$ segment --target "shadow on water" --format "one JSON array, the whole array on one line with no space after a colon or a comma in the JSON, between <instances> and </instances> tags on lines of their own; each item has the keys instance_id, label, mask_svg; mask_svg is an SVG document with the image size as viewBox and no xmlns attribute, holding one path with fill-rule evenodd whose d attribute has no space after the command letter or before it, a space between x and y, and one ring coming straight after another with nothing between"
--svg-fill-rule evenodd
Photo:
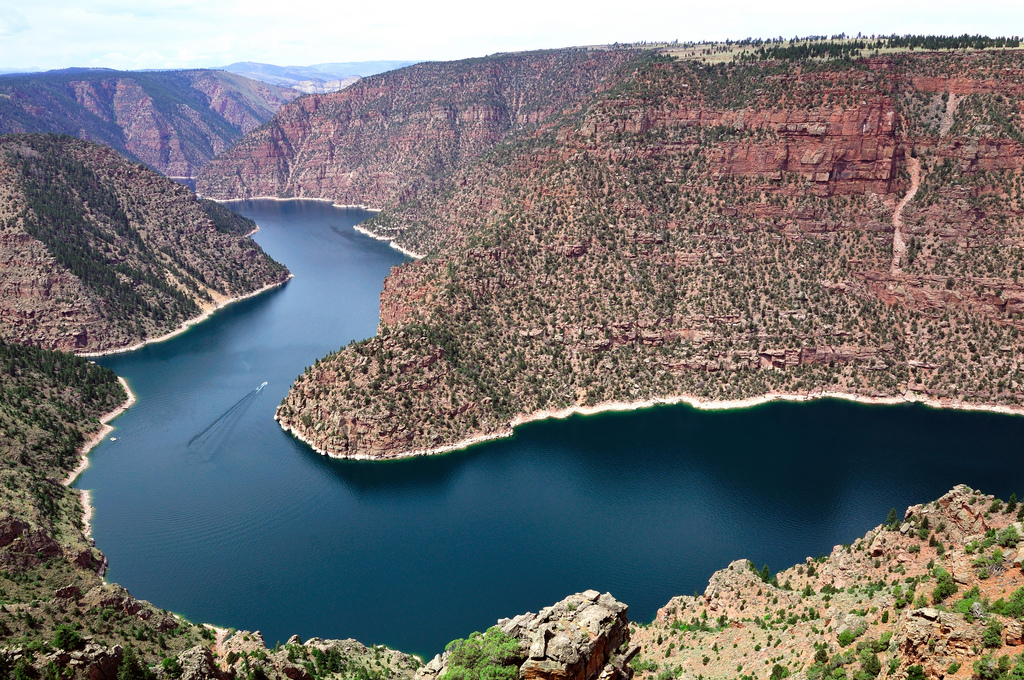
<instances>
[{"instance_id":1,"label":"shadow on water","mask_svg":"<svg viewBox=\"0 0 1024 680\"><path fill-rule=\"evenodd\" d=\"M355 497L367 501L381 500L403 495L424 493L442 498L458 483L458 479L469 457L475 455L472 450L455 451L442 456L422 457L382 461L353 460L332 458L318 453L308 446L296 440L296 447L300 455L323 472L333 481L344 486Z\"/></svg>"},{"instance_id":2,"label":"shadow on water","mask_svg":"<svg viewBox=\"0 0 1024 680\"><path fill-rule=\"evenodd\" d=\"M630 618L646 621L672 596L704 589L711 573L744 556L776 570L855 539L882 521L891 508L932 500L960 482L1003 497L1024 492L1024 468L1018 463L1024 418L929 409L918 405L879 407L829 400L801 404L775 403L740 411L701 412L683 405L532 423L516 429L515 436L441 456L380 463L326 459L282 431L273 418L274 408L301 369L349 341L373 335L378 327L381 281L403 259L396 251L351 229L370 213L338 210L325 203L252 201L234 206L259 221L258 243L296 275L288 285L230 307L178 337L134 352L97 359L128 379L140 401L114 422L119 439L99 444L78 484L93 491L95 540L111 561L108 577L136 595L200 621L262 632L268 641L313 637L354 638L431 656L448 642L512 614L536 610L581 589L609 591L630 606ZM251 389L266 379L265 395Z\"/></svg>"}]
</instances>

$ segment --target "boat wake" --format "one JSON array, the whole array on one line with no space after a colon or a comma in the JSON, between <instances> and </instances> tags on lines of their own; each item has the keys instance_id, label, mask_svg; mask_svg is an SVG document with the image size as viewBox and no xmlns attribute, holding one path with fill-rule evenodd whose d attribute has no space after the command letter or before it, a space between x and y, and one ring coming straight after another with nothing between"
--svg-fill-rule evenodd
<instances>
[{"instance_id":1,"label":"boat wake","mask_svg":"<svg viewBox=\"0 0 1024 680\"><path fill-rule=\"evenodd\" d=\"M220 448L237 425L240 419L251 410L253 406L259 399L261 391L269 384L265 381L260 385L252 390L228 408L201 430L191 437L186 445L186 453L197 456L204 461L209 461Z\"/></svg>"}]
</instances>

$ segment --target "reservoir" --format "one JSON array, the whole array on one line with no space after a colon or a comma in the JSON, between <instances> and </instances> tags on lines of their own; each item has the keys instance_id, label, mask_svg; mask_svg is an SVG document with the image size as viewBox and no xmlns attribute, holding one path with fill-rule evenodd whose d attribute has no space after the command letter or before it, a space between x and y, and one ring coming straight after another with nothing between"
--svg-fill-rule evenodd
<instances>
[{"instance_id":1,"label":"reservoir","mask_svg":"<svg viewBox=\"0 0 1024 680\"><path fill-rule=\"evenodd\" d=\"M92 490L94 538L111 562L107 578L128 588L134 595L199 622L262 632L269 646L290 637L353 638L431 657L453 639L592 587L630 604L630 619L648 621L671 596L703 590L711 573L742 557L778 570L853 541L884 520L890 508L933 500L960 482L1005 498L1024 495L1024 417L936 410L916 405L878 407L831 400L801 404L776 403L739 411L700 412L683 405L528 424L512 437L439 457L380 463L328 460L280 430L272 415L294 378L321 356L377 331L379 293L390 268L406 261L399 252L352 230L369 213L312 201L248 201L229 204L261 225L255 240L296 275L285 286L230 306L176 339L97 360L128 380L139 402L113 422L117 440L100 443L76 486Z\"/></svg>"}]
</instances>

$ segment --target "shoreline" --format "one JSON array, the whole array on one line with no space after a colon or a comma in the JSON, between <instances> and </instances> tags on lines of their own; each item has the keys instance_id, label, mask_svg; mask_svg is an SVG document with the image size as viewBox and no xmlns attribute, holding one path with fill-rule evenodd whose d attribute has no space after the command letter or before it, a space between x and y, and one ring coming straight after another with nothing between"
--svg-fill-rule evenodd
<instances>
[{"instance_id":1,"label":"shoreline","mask_svg":"<svg viewBox=\"0 0 1024 680\"><path fill-rule=\"evenodd\" d=\"M546 409L515 417L505 429L490 433L475 435L451 444L428 449L415 449L391 456L381 457L362 454L347 456L336 455L321 449L307 440L292 426L281 423L275 412L275 418L283 430L289 433L321 455L337 459L371 461L398 460L423 456L441 455L464 450L476 445L513 436L516 427L529 423L552 419L561 420L576 415L586 416L612 412L626 412L667 405L685 404L697 410L710 411L747 409L778 401L795 402L808 402L823 399L837 399L866 405L889 406L904 404L920 404L929 408L995 413L1003 415L1024 416L1024 407L973 404L957 400L945 400L919 396L909 391L903 395L892 397L875 397L822 390L803 394L775 393L740 399L716 401L703 399L690 395L646 399L633 402L603 402L590 406L573 406L562 409Z\"/></svg>"},{"instance_id":2,"label":"shoreline","mask_svg":"<svg viewBox=\"0 0 1024 680\"><path fill-rule=\"evenodd\" d=\"M281 202L294 201L314 201L331 203L333 207L345 209L360 209L369 212L378 213L383 211L379 208L374 208L364 204L340 204L335 202L331 199L312 197L292 197L284 198L273 196L254 196L246 198L218 199L203 197L218 203L229 203L246 201L251 200L268 200Z\"/></svg>"},{"instance_id":3,"label":"shoreline","mask_svg":"<svg viewBox=\"0 0 1024 680\"><path fill-rule=\"evenodd\" d=\"M100 417L101 428L94 436L83 445L79 453L80 460L76 468L69 473L62 483L66 487L70 487L74 482L88 467L90 462L88 455L92 449L105 439L115 428L109 423L136 403L137 399L125 378L118 375L118 379L125 391L127 396L125 401L118 407ZM83 510L82 518L83 522L82 532L91 543L91 521L94 511L91 501L90 491L86 489L79 489L79 495Z\"/></svg>"},{"instance_id":4,"label":"shoreline","mask_svg":"<svg viewBox=\"0 0 1024 680\"><path fill-rule=\"evenodd\" d=\"M222 204L250 200L269 200L282 202L293 201L314 201L331 203L333 207L344 209L354 208L374 213L381 213L382 209L374 208L361 204L338 204L331 199L321 198L299 197L282 198L273 196L254 196L254 197L234 199L209 199ZM426 256L402 247L393 239L376 234L357 223L353 228L358 232L375 240L388 242L390 247L415 260L423 260Z\"/></svg>"},{"instance_id":5,"label":"shoreline","mask_svg":"<svg viewBox=\"0 0 1024 680\"><path fill-rule=\"evenodd\" d=\"M354 230L377 241L385 241L389 243L390 247L415 260L422 260L425 256L404 248L396 243L394 240L374 233L358 224L352 226Z\"/></svg>"},{"instance_id":6,"label":"shoreline","mask_svg":"<svg viewBox=\"0 0 1024 680\"><path fill-rule=\"evenodd\" d=\"M145 340L126 347L90 352L75 353L80 357L86 358L106 356L130 352L140 349L148 345L163 342L182 334L194 326L208 319L216 312L232 304L261 294L269 290L283 285L293 278L294 274L289 273L288 277L282 281L265 285L259 289L243 295L231 298L226 298L218 302L197 316L185 321L176 329L158 337Z\"/></svg>"}]
</instances>

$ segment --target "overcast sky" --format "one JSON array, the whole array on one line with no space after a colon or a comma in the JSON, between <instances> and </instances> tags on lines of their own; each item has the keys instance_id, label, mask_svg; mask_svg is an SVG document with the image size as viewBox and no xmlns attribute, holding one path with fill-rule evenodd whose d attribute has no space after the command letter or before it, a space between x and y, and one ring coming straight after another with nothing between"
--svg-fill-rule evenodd
<instances>
[{"instance_id":1,"label":"overcast sky","mask_svg":"<svg viewBox=\"0 0 1024 680\"><path fill-rule=\"evenodd\" d=\"M797 2L745 0L573 2L554 0L489 0L445 2L413 1L211 0L0 0L0 69L89 66L125 69L217 66L245 60L287 65L384 59L447 60L515 50L646 40L689 40L847 33L1024 34L1024 0L987 0L950 2L918 0L822 0Z\"/></svg>"}]
</instances>

